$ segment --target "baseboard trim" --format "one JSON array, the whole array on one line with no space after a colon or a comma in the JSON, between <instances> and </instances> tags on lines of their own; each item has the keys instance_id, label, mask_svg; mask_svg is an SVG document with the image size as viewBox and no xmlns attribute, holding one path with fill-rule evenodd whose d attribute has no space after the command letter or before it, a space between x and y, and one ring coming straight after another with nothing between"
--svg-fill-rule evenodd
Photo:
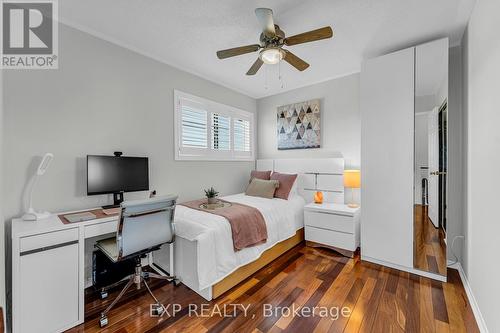
<instances>
[{"instance_id":1,"label":"baseboard trim","mask_svg":"<svg viewBox=\"0 0 500 333\"><path fill-rule=\"evenodd\" d=\"M475 298L468 280L463 268L459 262L452 265L447 266L450 268L457 269L466 293L479 329L483 333L489 333L484 319L481 312L478 304Z\"/></svg>"},{"instance_id":2,"label":"baseboard trim","mask_svg":"<svg viewBox=\"0 0 500 333\"><path fill-rule=\"evenodd\" d=\"M400 265L387 262L377 259L374 258L361 255L361 260L366 261L367 261L380 265L411 273L417 275L436 280L443 282L447 282L447 280L446 276L444 276L437 274L419 270L411 267L402 266Z\"/></svg>"}]
</instances>

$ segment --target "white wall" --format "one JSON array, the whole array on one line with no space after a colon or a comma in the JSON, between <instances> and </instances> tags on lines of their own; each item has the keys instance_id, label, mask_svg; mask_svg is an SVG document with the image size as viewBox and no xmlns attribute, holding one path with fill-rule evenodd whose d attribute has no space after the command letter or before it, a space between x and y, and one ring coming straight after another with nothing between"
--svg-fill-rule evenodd
<instances>
[{"instance_id":1,"label":"white wall","mask_svg":"<svg viewBox=\"0 0 500 333\"><path fill-rule=\"evenodd\" d=\"M23 188L35 165L34 156L39 156L48 151L54 153L55 158L49 170L40 180L34 195L35 207L56 211L97 206L111 202L108 196L86 196L85 155L90 154L110 154L114 151L123 151L125 155L140 155L150 157L150 187L160 193L178 193L181 200L203 197L203 188L212 185L223 194L243 191L254 162L208 162L174 161L173 132L173 90L177 89L252 112L256 111L256 100L236 92L71 28L61 25L60 32L60 64L58 70L20 71L9 71L5 73L4 95L5 99L5 155L10 157L5 160L5 218L21 215L21 200ZM142 197L147 193L138 193Z\"/></svg>"},{"instance_id":2,"label":"white wall","mask_svg":"<svg viewBox=\"0 0 500 333\"><path fill-rule=\"evenodd\" d=\"M361 124L359 106L359 73L304 87L257 100L258 116L258 158L283 158L306 157L324 157L333 152L341 152L345 158L346 168L360 168L360 136ZM278 106L319 98L321 102L321 148L315 149L283 150L277 150L277 133L276 110Z\"/></svg>"},{"instance_id":3,"label":"white wall","mask_svg":"<svg viewBox=\"0 0 500 333\"><path fill-rule=\"evenodd\" d=\"M347 169L351 168L360 169L360 158L361 124L359 106L359 73L305 87L260 99L257 101L258 115L258 158L279 158L328 157L335 153L341 152L345 159ZM277 131L276 108L283 105L320 98L321 116L321 148L313 149L277 150ZM354 201L359 202L359 190L354 191ZM346 199L350 199L350 190L346 191Z\"/></svg>"},{"instance_id":4,"label":"white wall","mask_svg":"<svg viewBox=\"0 0 500 333\"><path fill-rule=\"evenodd\" d=\"M498 17L500 10L500 2L496 0L482 0L477 2L467 29L465 46L466 74L465 92L469 95L466 98L467 130L468 140L466 148L468 152L467 179L467 233L468 237L467 252L467 265L466 272L474 294L486 323L490 332L500 332L500 316L498 316L498 298L500 294L500 285L497 280L500 275L500 266L497 261L500 250L500 227L498 211L500 180L500 132L499 128L500 120L499 106L500 102L500 39L498 35L500 24Z\"/></svg>"},{"instance_id":5,"label":"white wall","mask_svg":"<svg viewBox=\"0 0 500 333\"><path fill-rule=\"evenodd\" d=\"M5 185L3 189L4 199L4 214L8 227L10 219L22 213L23 188L41 156L48 151L54 153L55 158L46 174L40 180L33 197L35 208L46 209L53 212L94 207L111 203L111 195L86 196L86 154L111 154L115 151L123 151L125 155L149 156L150 162L150 188L157 190L159 194L177 193L180 201L202 197L204 188L213 186L223 194L230 194L243 191L248 181L249 173L254 167L254 162L216 162L174 161L173 90L177 89L252 112L256 112L256 100L223 87L71 28L60 25L60 64L58 70L20 71L7 71L4 78L5 114L5 158L4 165ZM145 197L147 192L125 194L125 198ZM86 253L87 258L91 257L92 246L89 242ZM85 277L90 278L90 265L86 266Z\"/></svg>"}]
</instances>

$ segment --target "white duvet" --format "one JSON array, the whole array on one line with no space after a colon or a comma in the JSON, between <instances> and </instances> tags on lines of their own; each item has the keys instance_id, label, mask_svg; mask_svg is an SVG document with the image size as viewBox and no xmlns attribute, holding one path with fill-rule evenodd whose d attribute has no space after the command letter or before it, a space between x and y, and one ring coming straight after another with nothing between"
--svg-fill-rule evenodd
<instances>
[{"instance_id":1,"label":"white duvet","mask_svg":"<svg viewBox=\"0 0 500 333\"><path fill-rule=\"evenodd\" d=\"M278 243L295 235L296 231L303 227L303 209L305 202L301 196L296 195L286 200L276 198L270 199L248 196L243 193L220 198L227 201L240 203L257 208L263 215L267 228L268 238L266 243L235 252L233 248L232 234L229 222L224 217L190 208L177 204L174 219L177 236L197 242L198 261L197 266L200 291L218 282L238 268L259 258L263 252Z\"/></svg>"}]
</instances>

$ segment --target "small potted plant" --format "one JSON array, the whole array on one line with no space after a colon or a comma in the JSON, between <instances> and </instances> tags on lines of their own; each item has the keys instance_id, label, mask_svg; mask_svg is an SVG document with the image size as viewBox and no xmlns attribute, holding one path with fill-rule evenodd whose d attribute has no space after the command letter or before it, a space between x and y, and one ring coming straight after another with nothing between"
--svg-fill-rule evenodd
<instances>
[{"instance_id":1,"label":"small potted plant","mask_svg":"<svg viewBox=\"0 0 500 333\"><path fill-rule=\"evenodd\" d=\"M209 189L204 190L207 198L207 203L209 204L213 204L217 203L217 197L219 193L212 187Z\"/></svg>"}]
</instances>

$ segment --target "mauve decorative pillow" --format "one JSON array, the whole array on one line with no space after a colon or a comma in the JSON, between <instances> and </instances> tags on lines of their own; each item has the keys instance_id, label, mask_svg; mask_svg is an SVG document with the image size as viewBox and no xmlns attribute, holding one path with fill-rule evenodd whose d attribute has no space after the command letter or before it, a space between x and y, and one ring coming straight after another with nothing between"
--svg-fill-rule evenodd
<instances>
[{"instance_id":1,"label":"mauve decorative pillow","mask_svg":"<svg viewBox=\"0 0 500 333\"><path fill-rule=\"evenodd\" d=\"M272 171L262 171L253 170L251 173L249 183L255 178L263 180L270 180L270 178Z\"/></svg>"},{"instance_id":2,"label":"mauve decorative pillow","mask_svg":"<svg viewBox=\"0 0 500 333\"><path fill-rule=\"evenodd\" d=\"M276 190L274 196L274 197L283 199L288 200L289 195L292 188L297 177L297 174L284 174L276 172L273 172L270 179L273 180L278 180L279 182L279 186Z\"/></svg>"},{"instance_id":3,"label":"mauve decorative pillow","mask_svg":"<svg viewBox=\"0 0 500 333\"><path fill-rule=\"evenodd\" d=\"M252 179L245 192L246 195L253 196L261 197L271 199L274 197L275 190L279 186L279 182L276 180L263 180L256 178Z\"/></svg>"}]
</instances>

